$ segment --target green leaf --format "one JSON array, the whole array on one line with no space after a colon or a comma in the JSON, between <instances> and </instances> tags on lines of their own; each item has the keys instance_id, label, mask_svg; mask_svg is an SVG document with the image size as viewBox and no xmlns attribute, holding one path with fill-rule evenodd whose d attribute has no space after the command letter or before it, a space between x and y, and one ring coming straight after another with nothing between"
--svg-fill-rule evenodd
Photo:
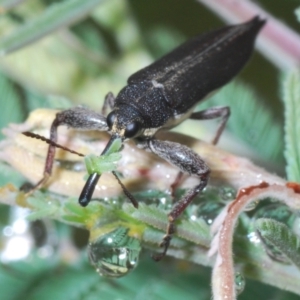
<instances>
[{"instance_id":1,"label":"green leaf","mask_svg":"<svg viewBox=\"0 0 300 300\"><path fill-rule=\"evenodd\" d=\"M99 276L93 268L88 267L82 263L77 267L72 266L62 267L44 274L40 278L38 284L32 285L26 294L26 300L53 300L68 299L72 300L121 299L127 300L134 299L143 299L152 300L157 299L166 300L171 298L175 300L186 299L208 299L210 294L209 287L209 278L204 270L192 271L188 268L182 268L181 270L168 261L157 264L149 258L138 265L138 269L128 276L116 280L112 280ZM8 286L9 289L13 290L13 286Z\"/></svg>"},{"instance_id":2,"label":"green leaf","mask_svg":"<svg viewBox=\"0 0 300 300\"><path fill-rule=\"evenodd\" d=\"M58 29L69 26L77 22L84 17L95 8L95 7L104 0L65 0L52 5L42 14L33 20L30 21L11 34L5 37L0 40L0 55L5 55L25 46L37 40Z\"/></svg>"},{"instance_id":3,"label":"green leaf","mask_svg":"<svg viewBox=\"0 0 300 300\"><path fill-rule=\"evenodd\" d=\"M17 123L23 121L25 117L25 113L23 112L23 108L22 101L15 88L11 81L7 79L4 75L0 73L0 105L1 109L0 128L4 128L10 123ZM4 138L1 132L0 133L0 138Z\"/></svg>"},{"instance_id":4,"label":"green leaf","mask_svg":"<svg viewBox=\"0 0 300 300\"><path fill-rule=\"evenodd\" d=\"M134 209L131 204L124 204L123 209L127 213L131 214L131 216L155 228L159 229L164 232L167 226L167 212L153 205L147 205L140 202L138 209ZM176 234L181 238L207 247L210 243L210 229L203 219L199 219L195 221L191 221L181 220L176 226Z\"/></svg>"},{"instance_id":5,"label":"green leaf","mask_svg":"<svg viewBox=\"0 0 300 300\"><path fill-rule=\"evenodd\" d=\"M6 10L8 10L19 4L20 4L21 1L24 1L22 0L0 0L0 5L1 9Z\"/></svg>"},{"instance_id":6,"label":"green leaf","mask_svg":"<svg viewBox=\"0 0 300 300\"><path fill-rule=\"evenodd\" d=\"M48 280L44 280L38 286L34 287L32 294L27 298L31 300L38 299L75 299L89 299L83 296L88 293L92 288L99 280L95 274L92 269L81 270L77 270L73 268L68 268L58 273L55 277L55 274L49 274L53 276L49 276Z\"/></svg>"},{"instance_id":7,"label":"green leaf","mask_svg":"<svg viewBox=\"0 0 300 300\"><path fill-rule=\"evenodd\" d=\"M294 11L297 18L298 22L300 22L300 7L299 7Z\"/></svg>"},{"instance_id":8,"label":"green leaf","mask_svg":"<svg viewBox=\"0 0 300 300\"><path fill-rule=\"evenodd\" d=\"M209 247L209 246L211 242L210 232L210 228L203 219L199 219L194 221L190 221L183 220L177 227L177 235L180 237L198 244Z\"/></svg>"},{"instance_id":9,"label":"green leaf","mask_svg":"<svg viewBox=\"0 0 300 300\"><path fill-rule=\"evenodd\" d=\"M26 103L29 110L29 112L42 107L45 108L51 108L47 102L47 98L44 96L40 94L37 94L33 92L29 91L25 91L26 95Z\"/></svg>"},{"instance_id":10,"label":"green leaf","mask_svg":"<svg viewBox=\"0 0 300 300\"><path fill-rule=\"evenodd\" d=\"M61 220L67 222L67 223L71 223L75 224L73 223L83 226L85 224L86 218L82 216L74 216L70 215L66 215L61 217Z\"/></svg>"},{"instance_id":11,"label":"green leaf","mask_svg":"<svg viewBox=\"0 0 300 300\"><path fill-rule=\"evenodd\" d=\"M45 218L48 218L55 214L56 212L55 208L51 207L53 208L47 208L40 210L36 212L32 212L28 215L26 219L30 221L41 220Z\"/></svg>"},{"instance_id":12,"label":"green leaf","mask_svg":"<svg viewBox=\"0 0 300 300\"><path fill-rule=\"evenodd\" d=\"M101 174L105 172L113 171L115 170L117 161L121 159L121 154L119 153L110 153L112 154L98 156L91 154L84 157L84 159L88 173L91 174L96 173L101 175Z\"/></svg>"},{"instance_id":13,"label":"green leaf","mask_svg":"<svg viewBox=\"0 0 300 300\"><path fill-rule=\"evenodd\" d=\"M62 96L52 95L47 95L47 96L40 94L27 90L25 90L26 99L26 103L28 111L32 111L36 109L41 108L59 109L61 110L68 109L72 106L72 102L68 99Z\"/></svg>"},{"instance_id":14,"label":"green leaf","mask_svg":"<svg viewBox=\"0 0 300 300\"><path fill-rule=\"evenodd\" d=\"M0 186L3 186L8 183L12 183L16 186L20 186L25 180L23 176L10 166L2 162L0 162L0 168L1 172L0 179Z\"/></svg>"},{"instance_id":15,"label":"green leaf","mask_svg":"<svg viewBox=\"0 0 300 300\"><path fill-rule=\"evenodd\" d=\"M66 213L73 214L79 217L85 217L86 215L86 209L79 205L76 199L76 203L75 200L71 202L71 199L67 200L69 201L66 201L64 206L65 210Z\"/></svg>"},{"instance_id":16,"label":"green leaf","mask_svg":"<svg viewBox=\"0 0 300 300\"><path fill-rule=\"evenodd\" d=\"M23 298L30 299L27 296L29 292L37 287L46 274L52 271L58 264L58 260L52 256L51 259L40 259L37 255L32 255L30 260L26 261L21 261L13 262L9 264L0 264L0 280L1 298L6 300L25 299Z\"/></svg>"},{"instance_id":17,"label":"green leaf","mask_svg":"<svg viewBox=\"0 0 300 300\"><path fill-rule=\"evenodd\" d=\"M300 240L297 235L292 232L286 225L280 222L270 219L262 218L255 221L255 226L262 238L266 240L274 246L281 252L285 255L300 269Z\"/></svg>"},{"instance_id":18,"label":"green leaf","mask_svg":"<svg viewBox=\"0 0 300 300\"><path fill-rule=\"evenodd\" d=\"M283 84L283 98L285 110L285 124L284 128L285 132L285 149L284 153L287 164L286 170L287 174L288 180L293 181L300 182L300 142L299 144L300 126L299 120L300 112L300 71L291 71L285 78Z\"/></svg>"},{"instance_id":19,"label":"green leaf","mask_svg":"<svg viewBox=\"0 0 300 300\"><path fill-rule=\"evenodd\" d=\"M120 138L115 138L106 153L108 155L110 155L114 153L119 151L122 145L122 142ZM119 156L115 155L117 156L111 156L111 161L114 161Z\"/></svg>"},{"instance_id":20,"label":"green leaf","mask_svg":"<svg viewBox=\"0 0 300 300\"><path fill-rule=\"evenodd\" d=\"M152 226L155 228L162 230L166 230L165 229L167 225L167 214L164 210L160 209L159 208L152 205L147 205L143 203L139 203L139 207L140 208L136 209L131 205L133 204L125 203L123 207L123 210L127 213L132 215L132 217L136 218L136 219Z\"/></svg>"},{"instance_id":21,"label":"green leaf","mask_svg":"<svg viewBox=\"0 0 300 300\"><path fill-rule=\"evenodd\" d=\"M36 191L34 195L29 197L27 200L28 204L32 207L33 212L32 212L28 215L27 219L31 221L39 219L42 219L46 217L55 217L59 213L58 211L60 207L59 201L52 199L48 196L44 194L39 191Z\"/></svg>"}]
</instances>

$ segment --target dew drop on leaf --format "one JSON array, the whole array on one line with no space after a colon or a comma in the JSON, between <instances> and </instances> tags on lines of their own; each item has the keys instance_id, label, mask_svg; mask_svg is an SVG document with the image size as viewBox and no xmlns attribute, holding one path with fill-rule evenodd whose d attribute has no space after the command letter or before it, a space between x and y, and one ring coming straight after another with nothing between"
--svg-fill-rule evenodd
<instances>
[{"instance_id":1,"label":"dew drop on leaf","mask_svg":"<svg viewBox=\"0 0 300 300\"><path fill-rule=\"evenodd\" d=\"M123 276L127 274L137 266L139 256L141 249L140 243L138 239L129 236L128 233L129 229L120 225L118 228L114 229L110 232L104 234L90 242L88 246L88 252L90 261L100 275L108 277L119 277Z\"/></svg>"},{"instance_id":2,"label":"dew drop on leaf","mask_svg":"<svg viewBox=\"0 0 300 300\"><path fill-rule=\"evenodd\" d=\"M235 287L237 295L240 295L243 291L245 287L245 283L246 284L244 276L239 272L236 272L235 275Z\"/></svg>"}]
</instances>

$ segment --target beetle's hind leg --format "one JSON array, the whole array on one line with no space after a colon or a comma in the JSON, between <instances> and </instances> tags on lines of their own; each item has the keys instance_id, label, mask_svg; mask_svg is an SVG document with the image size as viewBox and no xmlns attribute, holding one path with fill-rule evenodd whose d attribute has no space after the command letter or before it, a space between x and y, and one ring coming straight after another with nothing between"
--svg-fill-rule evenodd
<instances>
[{"instance_id":1,"label":"beetle's hind leg","mask_svg":"<svg viewBox=\"0 0 300 300\"><path fill-rule=\"evenodd\" d=\"M210 170L203 159L189 148L183 145L174 142L151 139L138 144L140 146L151 151L172 164L176 166L183 172L196 176L200 179L200 183L187 192L175 205L172 210L168 215L168 225L166 233L161 244L163 248L163 253L153 256L154 260L159 261L164 257L170 244L172 236L175 231L175 222L198 193L202 191L206 186L208 181Z\"/></svg>"},{"instance_id":2,"label":"beetle's hind leg","mask_svg":"<svg viewBox=\"0 0 300 300\"><path fill-rule=\"evenodd\" d=\"M29 194L35 190L43 186L47 181L51 175L54 161L56 148L57 138L57 130L60 125L65 125L71 128L82 130L95 130L104 131L108 130L106 119L104 116L89 109L84 107L79 106L57 113L55 118L50 128L50 141L44 168L43 177L28 193Z\"/></svg>"},{"instance_id":3,"label":"beetle's hind leg","mask_svg":"<svg viewBox=\"0 0 300 300\"><path fill-rule=\"evenodd\" d=\"M208 109L197 112L191 114L190 119L199 120L206 120L218 118L221 118L221 120L214 138L212 141L212 144L215 145L217 144L223 131L230 116L230 108L225 106L226 107L216 107L208 108Z\"/></svg>"}]
</instances>

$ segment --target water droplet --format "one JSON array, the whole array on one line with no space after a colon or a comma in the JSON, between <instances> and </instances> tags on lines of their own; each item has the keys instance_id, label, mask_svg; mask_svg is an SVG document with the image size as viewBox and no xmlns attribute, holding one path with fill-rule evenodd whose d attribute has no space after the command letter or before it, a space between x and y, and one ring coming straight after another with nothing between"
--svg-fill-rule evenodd
<instances>
[{"instance_id":1,"label":"water droplet","mask_svg":"<svg viewBox=\"0 0 300 300\"><path fill-rule=\"evenodd\" d=\"M254 210L257 206L259 202L260 201L253 201L249 203L248 203L244 209L244 211L250 211Z\"/></svg>"},{"instance_id":2,"label":"water droplet","mask_svg":"<svg viewBox=\"0 0 300 300\"><path fill-rule=\"evenodd\" d=\"M210 202L208 201L202 203L197 206L195 205L191 205L190 212L190 218L191 220L201 218L205 220L208 225L211 225L216 217L220 212L224 206L223 202L213 201Z\"/></svg>"},{"instance_id":3,"label":"water droplet","mask_svg":"<svg viewBox=\"0 0 300 300\"><path fill-rule=\"evenodd\" d=\"M240 295L243 291L245 287L246 282L245 281L244 277L240 272L236 272L235 275L235 287L237 295Z\"/></svg>"},{"instance_id":4,"label":"water droplet","mask_svg":"<svg viewBox=\"0 0 300 300\"><path fill-rule=\"evenodd\" d=\"M250 232L247 236L250 241L251 242L255 244L257 244L261 243L260 237L259 237L255 231L251 232Z\"/></svg>"},{"instance_id":5,"label":"water droplet","mask_svg":"<svg viewBox=\"0 0 300 300\"><path fill-rule=\"evenodd\" d=\"M227 201L233 200L236 196L236 190L230 187L224 187L220 189L220 192L219 192L222 199L222 200Z\"/></svg>"},{"instance_id":6,"label":"water droplet","mask_svg":"<svg viewBox=\"0 0 300 300\"><path fill-rule=\"evenodd\" d=\"M193 215L191 215L190 218L192 221L196 221L197 220L197 216Z\"/></svg>"},{"instance_id":7,"label":"water droplet","mask_svg":"<svg viewBox=\"0 0 300 300\"><path fill-rule=\"evenodd\" d=\"M8 226L4 227L2 231L4 236L8 237L12 236L14 232L13 231L12 227L11 226Z\"/></svg>"},{"instance_id":8,"label":"water droplet","mask_svg":"<svg viewBox=\"0 0 300 300\"><path fill-rule=\"evenodd\" d=\"M164 192L156 190L150 190L152 189L145 191L137 193L134 194L134 198L139 199L139 202L142 202L148 205L154 205L161 208L162 209L170 209L173 205L172 197L171 197L169 193Z\"/></svg>"},{"instance_id":9,"label":"water droplet","mask_svg":"<svg viewBox=\"0 0 300 300\"><path fill-rule=\"evenodd\" d=\"M14 236L8 239L5 244L5 248L1 250L1 261L5 263L12 261L24 259L29 255L31 251L33 246L33 242L32 239L31 239L26 236L14 235Z\"/></svg>"},{"instance_id":10,"label":"water droplet","mask_svg":"<svg viewBox=\"0 0 300 300\"><path fill-rule=\"evenodd\" d=\"M214 220L224 207L227 202L235 198L236 191L230 187L225 186L216 188L216 187L207 186L202 192L198 194L193 201L192 204L187 207L186 212L188 218L192 221L197 220L195 219L201 218L205 220L208 225L212 224ZM177 191L176 192L176 199L177 197Z\"/></svg>"},{"instance_id":11,"label":"water droplet","mask_svg":"<svg viewBox=\"0 0 300 300\"><path fill-rule=\"evenodd\" d=\"M136 267L138 263L138 260L141 249L140 243L138 239L130 237L128 234L129 229L121 226L108 233L106 233L99 237L95 240L90 242L88 246L88 252L90 260L92 265L94 265L98 273L101 275L109 277L120 277L125 275Z\"/></svg>"},{"instance_id":12,"label":"water droplet","mask_svg":"<svg viewBox=\"0 0 300 300\"><path fill-rule=\"evenodd\" d=\"M22 234L26 232L28 228L28 221L27 221L24 219L18 219L14 221L12 225L13 231L16 234Z\"/></svg>"}]
</instances>

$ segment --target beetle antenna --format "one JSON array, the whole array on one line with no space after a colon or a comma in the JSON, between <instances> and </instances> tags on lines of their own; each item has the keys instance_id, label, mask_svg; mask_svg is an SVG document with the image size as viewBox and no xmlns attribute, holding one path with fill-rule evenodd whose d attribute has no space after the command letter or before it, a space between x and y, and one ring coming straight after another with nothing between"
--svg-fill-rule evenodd
<instances>
[{"instance_id":1,"label":"beetle antenna","mask_svg":"<svg viewBox=\"0 0 300 300\"><path fill-rule=\"evenodd\" d=\"M22 134L28 137L29 137L44 141L45 142L48 144L64 150L82 157L86 156L83 154L68 148L56 143L49 139L45 137L38 134L27 131L24 132L22 132ZM112 171L113 174L117 180L121 187L125 195L131 202L135 208L138 208L138 202L134 197L127 189L121 181L119 177L115 171Z\"/></svg>"},{"instance_id":2,"label":"beetle antenna","mask_svg":"<svg viewBox=\"0 0 300 300\"><path fill-rule=\"evenodd\" d=\"M27 131L23 132L22 133L22 134L28 137L29 137L41 140L47 143L48 144L64 150L82 157L86 156L85 155L76 151L70 149L54 142L53 141L38 134L37 134Z\"/></svg>"},{"instance_id":3,"label":"beetle antenna","mask_svg":"<svg viewBox=\"0 0 300 300\"><path fill-rule=\"evenodd\" d=\"M116 172L114 171L112 171L112 173L115 177L120 185L123 191L126 196L131 202L135 208L138 208L138 202L134 197L127 189L123 184L120 179Z\"/></svg>"}]
</instances>

